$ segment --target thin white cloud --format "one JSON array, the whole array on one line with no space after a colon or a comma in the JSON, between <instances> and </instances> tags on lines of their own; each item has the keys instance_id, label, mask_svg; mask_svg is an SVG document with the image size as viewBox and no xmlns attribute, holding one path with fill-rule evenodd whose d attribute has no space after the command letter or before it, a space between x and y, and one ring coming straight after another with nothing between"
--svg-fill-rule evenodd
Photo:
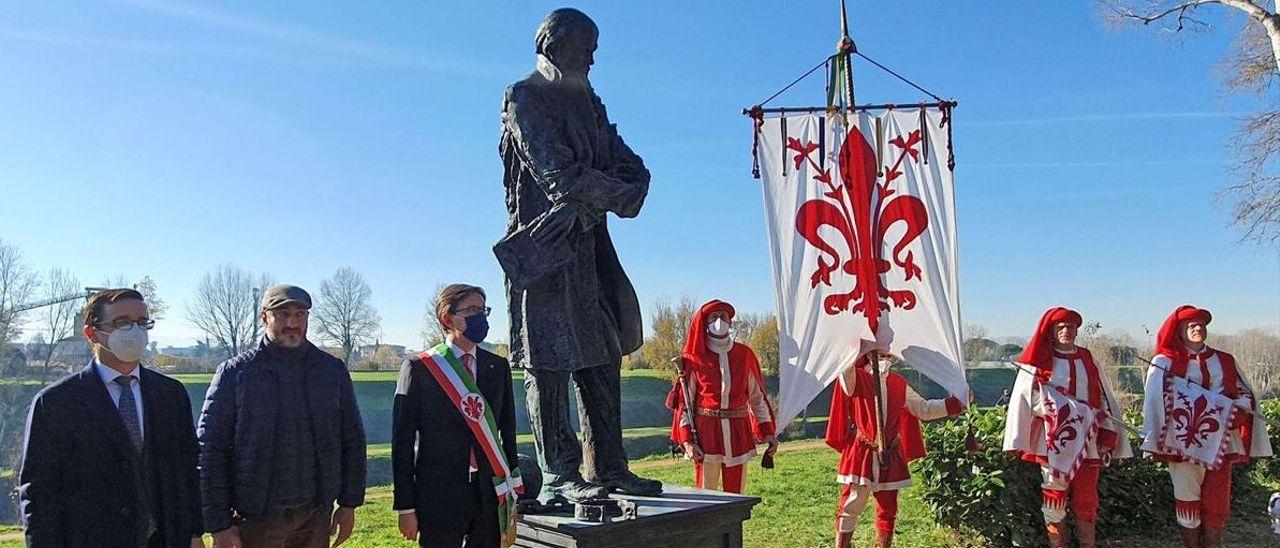
<instances>
[{"instance_id":1,"label":"thin white cloud","mask_svg":"<svg viewBox=\"0 0 1280 548\"><path fill-rule=\"evenodd\" d=\"M1182 183L1176 184L1141 185L1127 186L1116 186L1095 190L1078 190L1063 192L1043 192L1032 195L1015 195L1004 194L988 201L999 202L1032 202L1074 200L1108 198L1135 195L1157 195L1166 194L1173 191L1204 190L1210 192L1204 186L1198 183ZM1048 187L1053 189L1064 188L1060 186L1055 185Z\"/></svg>"},{"instance_id":2,"label":"thin white cloud","mask_svg":"<svg viewBox=\"0 0 1280 548\"><path fill-rule=\"evenodd\" d=\"M1099 114L1005 120L980 121L964 122L965 126L974 127L997 126L1034 125L1091 122L1117 122L1167 120L1182 120L1228 118L1246 115L1242 113L1220 112L1148 112L1140 113Z\"/></svg>"},{"instance_id":3,"label":"thin white cloud","mask_svg":"<svg viewBox=\"0 0 1280 548\"><path fill-rule=\"evenodd\" d=\"M255 48L245 45L219 45L177 44L120 37L98 36L90 36L47 30L20 29L15 27L0 24L0 39L28 42L48 46L151 55L170 56L197 55L219 57L247 57L265 61L299 63L306 64L304 60L269 54L260 48Z\"/></svg>"},{"instance_id":4,"label":"thin white cloud","mask_svg":"<svg viewBox=\"0 0 1280 548\"><path fill-rule=\"evenodd\" d=\"M202 55L243 57L302 66L338 68L353 66L425 71L486 78L504 78L520 72L518 68L497 66L424 50L398 47L293 25L277 23L206 8L200 5L146 0L113 0L117 3L235 34L241 40L221 41L214 45L143 40L122 37L88 36L51 30L32 30L0 25L0 37L62 47L93 49L157 55Z\"/></svg>"},{"instance_id":5,"label":"thin white cloud","mask_svg":"<svg viewBox=\"0 0 1280 548\"><path fill-rule=\"evenodd\" d=\"M1141 161L1108 161L1086 162L1055 162L1033 163L971 163L967 164L957 163L958 166L982 168L1065 168L1098 167L1145 166L1190 165L1222 165L1224 161L1208 159L1204 160L1163 160Z\"/></svg>"}]
</instances>

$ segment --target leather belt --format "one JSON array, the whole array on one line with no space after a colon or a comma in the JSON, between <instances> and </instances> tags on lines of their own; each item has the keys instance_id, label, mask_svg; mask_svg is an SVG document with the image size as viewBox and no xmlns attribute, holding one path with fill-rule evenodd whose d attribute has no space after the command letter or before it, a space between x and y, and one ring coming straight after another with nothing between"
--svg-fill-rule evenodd
<instances>
[{"instance_id":1,"label":"leather belt","mask_svg":"<svg viewBox=\"0 0 1280 548\"><path fill-rule=\"evenodd\" d=\"M717 409L697 408L696 412L699 415L717 418L747 418L749 415L749 409L745 407L730 409Z\"/></svg>"},{"instance_id":2,"label":"leather belt","mask_svg":"<svg viewBox=\"0 0 1280 548\"><path fill-rule=\"evenodd\" d=\"M857 442L874 451L878 451L883 450L875 440L868 438L860 432L857 435ZM898 439L896 436L892 439L885 440L885 449L892 449L898 444Z\"/></svg>"}]
</instances>

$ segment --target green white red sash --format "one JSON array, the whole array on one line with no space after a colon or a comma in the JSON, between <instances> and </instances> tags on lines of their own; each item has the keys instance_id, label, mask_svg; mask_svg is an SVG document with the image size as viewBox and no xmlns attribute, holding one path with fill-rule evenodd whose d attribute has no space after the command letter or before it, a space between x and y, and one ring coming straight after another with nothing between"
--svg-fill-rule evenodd
<instances>
[{"instance_id":1,"label":"green white red sash","mask_svg":"<svg viewBox=\"0 0 1280 548\"><path fill-rule=\"evenodd\" d=\"M518 466L510 466L504 455L499 438L499 430L492 411L479 390L472 375L453 354L448 345L443 343L417 356L463 417L485 455L494 473L493 482L498 501L498 518L504 545L508 545L515 540L515 493L523 493L523 484Z\"/></svg>"}]
</instances>

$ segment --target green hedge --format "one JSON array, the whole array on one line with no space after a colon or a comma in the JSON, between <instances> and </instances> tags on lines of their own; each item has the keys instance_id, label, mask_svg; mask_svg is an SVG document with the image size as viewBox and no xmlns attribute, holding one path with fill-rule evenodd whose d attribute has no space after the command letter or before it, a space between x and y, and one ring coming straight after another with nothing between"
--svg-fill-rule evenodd
<instances>
[{"instance_id":1,"label":"green hedge","mask_svg":"<svg viewBox=\"0 0 1280 548\"><path fill-rule=\"evenodd\" d=\"M623 428L671 425L671 412L664 405L666 395L671 385L669 380L648 375L624 374L622 381ZM360 408L368 442L372 444L389 442L391 438L392 406L395 389L395 378L362 378L363 374L356 374L353 385ZM530 432L525 404L525 394L522 379L513 380L516 409L517 430L520 434ZM184 379L184 383L191 401L193 417L197 420L209 382L203 379ZM577 428L576 400L571 398L571 419Z\"/></svg>"},{"instance_id":2,"label":"green hedge","mask_svg":"<svg viewBox=\"0 0 1280 548\"><path fill-rule=\"evenodd\" d=\"M978 535L993 545L1034 547L1046 545L1041 507L1040 475L1038 466L1008 456L1001 450L1004 425L1004 407L971 409L964 419L927 423L924 429L929 455L915 463L915 473L923 499L930 507L938 523ZM1099 539L1146 532L1159 527L1173 527L1175 523L1171 482L1164 466L1147 458L1136 457L1117 461L1103 471L1099 483L1100 501L1098 531ZM1233 514L1242 515L1249 509L1263 507L1267 487L1280 482L1280 465L1272 459L1258 459L1248 465L1237 467L1233 479ZM967 421L971 421L981 446L977 453L965 452ZM1263 408L1270 417L1280 417L1280 401L1265 402ZM1125 419L1132 425L1142 424L1138 413L1130 412ZM1272 444L1280 448L1280 432L1273 432ZM1136 451L1138 440L1129 439Z\"/></svg>"},{"instance_id":3,"label":"green hedge","mask_svg":"<svg viewBox=\"0 0 1280 548\"><path fill-rule=\"evenodd\" d=\"M671 412L663 405L672 381L662 373L647 370L623 371L621 382L622 394L623 429L669 425L671 421ZM391 418L396 376L395 372L355 372L353 376L355 393L360 406L367 439L371 444L386 443L390 441ZM970 369L969 380L974 392L975 401L981 404L994 404L1003 390L1012 386L1014 375L1011 369ZM193 417L197 420L211 376L206 374L176 375L185 385L191 400ZM513 387L516 404L517 432L530 433L523 384L523 371L513 371ZM920 394L928 398L941 398L947 395L944 389L912 369L905 368L900 371ZM824 417L828 414L832 387L828 386L805 409L802 417ZM777 394L778 377L766 377L766 391L771 394ZM576 400L572 399L571 419L577 429Z\"/></svg>"}]
</instances>

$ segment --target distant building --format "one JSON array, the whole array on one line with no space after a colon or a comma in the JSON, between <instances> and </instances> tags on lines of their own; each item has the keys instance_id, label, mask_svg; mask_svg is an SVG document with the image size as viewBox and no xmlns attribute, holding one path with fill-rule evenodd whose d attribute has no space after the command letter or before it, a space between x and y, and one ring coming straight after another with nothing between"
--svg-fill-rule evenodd
<instances>
[{"instance_id":1,"label":"distant building","mask_svg":"<svg viewBox=\"0 0 1280 548\"><path fill-rule=\"evenodd\" d=\"M80 366L89 362L93 358L92 350L87 340L79 336L73 336L62 339L54 349L52 362L64 364L72 368Z\"/></svg>"},{"instance_id":2,"label":"distant building","mask_svg":"<svg viewBox=\"0 0 1280 548\"><path fill-rule=\"evenodd\" d=\"M205 346L195 345L197 346L183 347L179 347L169 346L165 347L160 350L161 354L187 358L194 358L203 356L207 351Z\"/></svg>"},{"instance_id":3,"label":"distant building","mask_svg":"<svg viewBox=\"0 0 1280 548\"><path fill-rule=\"evenodd\" d=\"M10 346L9 351L5 353L2 368L5 375L15 375L24 371L28 363L27 354L20 344L15 344Z\"/></svg>"},{"instance_id":4,"label":"distant building","mask_svg":"<svg viewBox=\"0 0 1280 548\"><path fill-rule=\"evenodd\" d=\"M380 351L382 356L392 356L398 358L403 358L406 354L406 348L404 345L384 344L374 344L372 345L363 345L357 348L353 353L353 357L360 359L370 359L379 356Z\"/></svg>"}]
</instances>

